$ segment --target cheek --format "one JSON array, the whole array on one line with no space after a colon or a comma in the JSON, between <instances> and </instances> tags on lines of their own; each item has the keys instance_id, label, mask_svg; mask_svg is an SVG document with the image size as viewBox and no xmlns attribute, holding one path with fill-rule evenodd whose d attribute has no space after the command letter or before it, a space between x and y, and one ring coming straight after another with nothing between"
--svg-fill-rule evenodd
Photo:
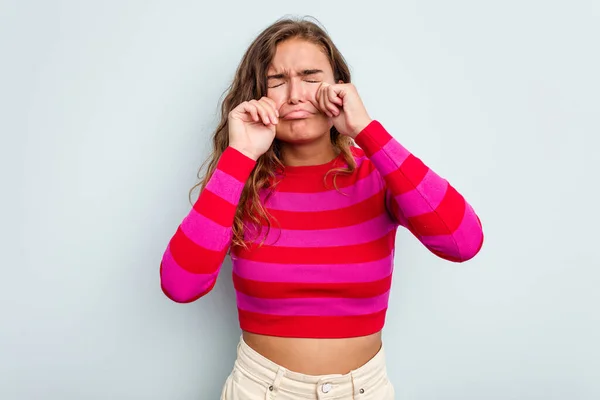
<instances>
[{"instance_id":1,"label":"cheek","mask_svg":"<svg viewBox=\"0 0 600 400\"><path fill-rule=\"evenodd\" d=\"M308 83L306 87L305 92L307 99L308 99L313 102L316 102L316 97L318 89L321 85L320 83Z\"/></svg>"},{"instance_id":2,"label":"cheek","mask_svg":"<svg viewBox=\"0 0 600 400\"><path fill-rule=\"evenodd\" d=\"M267 93L266 97L267 97L275 102L277 106L277 109L280 109L283 104L284 104L285 100L284 95L283 97L282 93L278 93L278 91L270 90Z\"/></svg>"}]
</instances>

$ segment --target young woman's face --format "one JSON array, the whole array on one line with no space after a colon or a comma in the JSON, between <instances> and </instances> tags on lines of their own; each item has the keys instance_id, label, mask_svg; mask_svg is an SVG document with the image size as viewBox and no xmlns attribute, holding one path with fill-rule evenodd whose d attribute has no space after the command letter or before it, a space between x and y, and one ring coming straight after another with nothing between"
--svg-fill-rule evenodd
<instances>
[{"instance_id":1,"label":"young woman's face","mask_svg":"<svg viewBox=\"0 0 600 400\"><path fill-rule=\"evenodd\" d=\"M274 57L267 73L267 96L276 102L280 117L275 136L280 140L291 143L303 143L312 141L324 135L328 135L333 124L329 118L319 110L316 100L316 92L322 82L335 83L332 68L326 55L319 46L301 39L291 39L279 43Z\"/></svg>"}]
</instances>

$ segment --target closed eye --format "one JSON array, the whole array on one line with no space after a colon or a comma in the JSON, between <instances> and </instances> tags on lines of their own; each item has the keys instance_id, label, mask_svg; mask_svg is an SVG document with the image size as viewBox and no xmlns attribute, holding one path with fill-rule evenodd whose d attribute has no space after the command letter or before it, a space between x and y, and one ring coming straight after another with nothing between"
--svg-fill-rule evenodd
<instances>
[{"instance_id":1,"label":"closed eye","mask_svg":"<svg viewBox=\"0 0 600 400\"><path fill-rule=\"evenodd\" d=\"M283 85L286 82L283 82L276 85L270 86L267 87L269 88L276 88ZM305 82L312 83L321 83L321 81L319 80L305 80Z\"/></svg>"}]
</instances>

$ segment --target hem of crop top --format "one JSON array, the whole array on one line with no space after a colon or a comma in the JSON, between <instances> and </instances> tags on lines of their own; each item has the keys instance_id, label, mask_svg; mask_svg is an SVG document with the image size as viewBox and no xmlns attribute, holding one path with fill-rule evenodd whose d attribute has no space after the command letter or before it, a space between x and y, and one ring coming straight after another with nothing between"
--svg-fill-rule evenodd
<instances>
[{"instance_id":1,"label":"hem of crop top","mask_svg":"<svg viewBox=\"0 0 600 400\"><path fill-rule=\"evenodd\" d=\"M244 331L257 334L282 337L309 338L347 338L372 335L380 331L384 328L387 308L372 314L349 316L292 316L270 315L245 311L238 308L238 313L240 328Z\"/></svg>"}]
</instances>

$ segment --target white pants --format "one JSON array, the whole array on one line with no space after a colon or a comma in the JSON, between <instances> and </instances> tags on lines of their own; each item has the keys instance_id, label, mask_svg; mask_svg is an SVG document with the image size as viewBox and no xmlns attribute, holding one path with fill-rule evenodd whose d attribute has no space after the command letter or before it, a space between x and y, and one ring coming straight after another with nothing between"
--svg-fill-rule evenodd
<instances>
[{"instance_id":1,"label":"white pants","mask_svg":"<svg viewBox=\"0 0 600 400\"><path fill-rule=\"evenodd\" d=\"M383 346L374 357L361 367L346 374L335 374L318 376L302 374L288 370L271 361L250 348L241 337L237 349L237 358L232 371L226 381L221 394L221 400L322 400L326 399L347 400L394 400L394 389L387 376L385 357Z\"/></svg>"}]
</instances>

